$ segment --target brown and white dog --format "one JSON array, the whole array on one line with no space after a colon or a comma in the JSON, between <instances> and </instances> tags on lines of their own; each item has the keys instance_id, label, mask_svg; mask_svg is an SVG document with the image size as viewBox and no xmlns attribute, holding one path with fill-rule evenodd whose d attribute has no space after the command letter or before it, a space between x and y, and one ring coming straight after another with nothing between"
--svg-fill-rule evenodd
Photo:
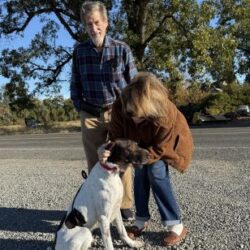
<instances>
[{"instance_id":1,"label":"brown and white dog","mask_svg":"<svg viewBox=\"0 0 250 250\"><path fill-rule=\"evenodd\" d=\"M119 176L120 172L124 172L129 165L141 165L146 163L148 156L148 151L139 147L136 142L129 140L117 140L110 143L107 148L112 153L105 164L97 162L86 180L80 188L76 195L68 212L61 226L57 232L55 250L85 250L89 248L93 239L92 237L91 230L97 227L100 227L104 246L104 249L110 250L114 249L113 247L110 229L110 224L112 223L116 226L121 239L129 245L130 247L139 248L143 246L142 242L133 240L128 237L120 212L120 208L123 196L123 185Z\"/></svg>"}]
</instances>

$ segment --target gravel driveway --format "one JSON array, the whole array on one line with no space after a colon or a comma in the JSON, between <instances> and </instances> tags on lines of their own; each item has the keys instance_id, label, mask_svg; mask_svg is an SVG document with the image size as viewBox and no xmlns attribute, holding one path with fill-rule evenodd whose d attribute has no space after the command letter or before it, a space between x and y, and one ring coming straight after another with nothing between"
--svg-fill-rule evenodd
<instances>
[{"instance_id":1,"label":"gravel driveway","mask_svg":"<svg viewBox=\"0 0 250 250\"><path fill-rule=\"evenodd\" d=\"M249 187L250 183L249 167L250 151L248 146L237 148L232 147L207 149L197 142L193 163L188 172L182 175L173 170L171 171L174 188L181 207L183 221L189 230L188 238L177 248L168 249L205 249L209 250L216 249L220 250L225 249L241 249L250 250L250 207L249 203L250 197ZM1 157L0 151L0 181L1 185L0 196L0 249L7 250L13 250L20 249L24 250L45 249L52 244L56 228L68 204L83 180L80 174L85 165L85 161L72 159L68 160L48 159L39 156L39 152L31 159L19 157L15 157L16 151L12 149L10 157ZM161 242L165 231L161 226L157 209L152 198L150 204L152 220L149 227L144 235L139 238L145 242L145 249L163 249ZM120 241L115 229L112 228L114 247L118 249L129 249ZM102 242L98 229L94 232L95 240L93 249L102 249Z\"/></svg>"}]
</instances>

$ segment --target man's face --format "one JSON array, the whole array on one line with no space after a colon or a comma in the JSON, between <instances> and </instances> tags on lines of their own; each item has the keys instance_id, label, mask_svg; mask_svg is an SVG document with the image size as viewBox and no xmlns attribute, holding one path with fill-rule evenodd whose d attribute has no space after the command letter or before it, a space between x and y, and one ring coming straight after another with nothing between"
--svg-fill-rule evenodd
<instances>
[{"instance_id":1,"label":"man's face","mask_svg":"<svg viewBox=\"0 0 250 250\"><path fill-rule=\"evenodd\" d=\"M101 13L98 11L94 11L92 12L86 16L85 21L86 25L86 29L89 36L95 45L97 47L101 47L103 44L104 38L106 34L106 31L108 24L107 20L105 20Z\"/></svg>"}]
</instances>

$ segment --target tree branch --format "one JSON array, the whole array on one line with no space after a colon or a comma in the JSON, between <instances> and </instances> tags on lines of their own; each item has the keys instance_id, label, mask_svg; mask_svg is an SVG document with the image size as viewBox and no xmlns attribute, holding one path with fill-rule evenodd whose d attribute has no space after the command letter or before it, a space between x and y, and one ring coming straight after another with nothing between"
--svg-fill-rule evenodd
<instances>
[{"instance_id":1,"label":"tree branch","mask_svg":"<svg viewBox=\"0 0 250 250\"><path fill-rule=\"evenodd\" d=\"M79 37L75 34L67 23L61 15L59 11L56 9L55 8L54 12L61 23L65 28L71 36L73 39L78 40Z\"/></svg>"},{"instance_id":2,"label":"tree branch","mask_svg":"<svg viewBox=\"0 0 250 250\"><path fill-rule=\"evenodd\" d=\"M144 45L146 45L155 37L162 27L167 18L172 18L175 23L180 27L181 27L183 31L183 34L185 37L188 32L183 25L179 24L181 23L177 21L175 17L171 14L172 15L165 15L163 19L161 21L158 26L149 36L144 42ZM167 30L165 30L165 32L170 32Z\"/></svg>"},{"instance_id":3,"label":"tree branch","mask_svg":"<svg viewBox=\"0 0 250 250\"><path fill-rule=\"evenodd\" d=\"M3 33L6 34L10 34L14 32L18 32L17 33L24 31L25 29L33 18L37 15L44 13L48 13L52 11L52 9L50 8L43 8L45 9L41 9L37 11L32 12L32 13L27 11L26 9L25 12L27 14L27 18L24 21L23 25L20 27L11 28L10 25L6 26L6 29L3 29Z\"/></svg>"},{"instance_id":4,"label":"tree branch","mask_svg":"<svg viewBox=\"0 0 250 250\"><path fill-rule=\"evenodd\" d=\"M49 86L54 82L56 82L58 76L62 71L63 67L71 60L72 56L68 56L61 64L57 65L57 67L51 71L54 73L52 78L48 78L47 83L44 84L45 87Z\"/></svg>"},{"instance_id":5,"label":"tree branch","mask_svg":"<svg viewBox=\"0 0 250 250\"><path fill-rule=\"evenodd\" d=\"M160 30L162 27L162 26L166 20L167 18L171 18L173 16L171 15L165 15L161 21L158 26L148 37L144 42L144 45L147 45L156 35Z\"/></svg>"},{"instance_id":6,"label":"tree branch","mask_svg":"<svg viewBox=\"0 0 250 250\"><path fill-rule=\"evenodd\" d=\"M65 1L66 0L62 0L60 1L64 4L65 8L66 9L59 9L61 13L65 15L74 20L79 21L79 16L76 16L74 11L70 5L70 4ZM73 13L74 14L70 14L70 13L64 10L68 10L69 8ZM79 14L80 16L80 13Z\"/></svg>"},{"instance_id":7,"label":"tree branch","mask_svg":"<svg viewBox=\"0 0 250 250\"><path fill-rule=\"evenodd\" d=\"M36 71L45 71L43 72L49 71L53 71L53 69L48 68L44 68L39 65L35 63L30 61L29 63L34 66L36 67L34 68L30 71L30 73L34 73Z\"/></svg>"}]
</instances>

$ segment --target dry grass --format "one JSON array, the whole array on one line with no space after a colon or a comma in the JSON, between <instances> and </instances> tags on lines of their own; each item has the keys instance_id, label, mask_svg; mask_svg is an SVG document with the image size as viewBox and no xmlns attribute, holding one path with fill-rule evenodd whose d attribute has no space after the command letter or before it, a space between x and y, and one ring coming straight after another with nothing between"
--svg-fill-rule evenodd
<instances>
[{"instance_id":1,"label":"dry grass","mask_svg":"<svg viewBox=\"0 0 250 250\"><path fill-rule=\"evenodd\" d=\"M71 132L80 131L80 121L78 120L79 121L59 122L55 122L47 126L39 125L38 124L37 128L28 128L24 125L14 125L4 126L0 126L0 135L15 134L32 133L36 134L35 133L39 134L40 133L64 133Z\"/></svg>"}]
</instances>

